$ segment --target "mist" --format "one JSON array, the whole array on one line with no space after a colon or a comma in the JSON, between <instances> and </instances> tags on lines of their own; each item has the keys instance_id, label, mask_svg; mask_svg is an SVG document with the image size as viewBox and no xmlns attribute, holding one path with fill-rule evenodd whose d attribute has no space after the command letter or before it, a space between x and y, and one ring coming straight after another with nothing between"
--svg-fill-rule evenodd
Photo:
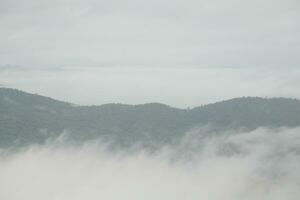
<instances>
[{"instance_id":1,"label":"mist","mask_svg":"<svg viewBox=\"0 0 300 200\"><path fill-rule=\"evenodd\" d=\"M224 200L295 200L300 198L300 128L289 129L285 128L274 129L261 128L247 132L239 131L229 131L222 133L209 135L202 129L194 131L175 144L166 146L151 152L138 148L112 151L107 148L108 144L98 141L91 141L78 146L65 143L61 138L43 145L34 145L15 152L2 150L0 158L0 199L7 200L80 200L85 199L94 200L105 199L116 200L123 199L138 200L142 199L175 200L191 199Z\"/></svg>"}]
</instances>

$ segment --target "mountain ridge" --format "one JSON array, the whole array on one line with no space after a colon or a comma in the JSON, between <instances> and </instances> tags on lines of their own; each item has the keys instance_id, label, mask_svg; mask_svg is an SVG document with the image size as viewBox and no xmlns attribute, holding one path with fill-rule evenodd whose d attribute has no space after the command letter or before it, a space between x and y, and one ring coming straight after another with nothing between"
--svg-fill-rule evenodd
<instances>
[{"instance_id":1,"label":"mountain ridge","mask_svg":"<svg viewBox=\"0 0 300 200\"><path fill-rule=\"evenodd\" d=\"M57 100L51 98L14 89L6 88L0 88L0 146L10 146L14 144L18 145L36 143L43 143L49 138L58 136L65 131L71 133L71 138L78 141L83 141L102 137L107 138L111 138L119 143L132 144L137 142L154 143L167 143L176 138L180 138L187 132L202 126L210 126L217 130L226 130L243 128L251 130L261 127L293 127L300 126L300 101L296 99L279 97L275 98L249 97L240 97L200 106L190 109L184 109L176 108L160 103L150 103L133 105L114 103L109 104L84 106L74 104Z\"/></svg>"},{"instance_id":2,"label":"mountain ridge","mask_svg":"<svg viewBox=\"0 0 300 200\"><path fill-rule=\"evenodd\" d=\"M7 92L17 93L25 95L32 95L37 96L41 98L47 99L66 104L77 107L95 107L111 105L129 106L133 106L154 105L158 105L183 110L191 110L205 106L208 106L216 104L230 102L242 99L247 100L251 99L264 100L281 100L279 99L295 101L300 103L300 99L289 97L268 97L250 96L246 96L236 97L224 100L217 101L210 103L204 104L190 108L180 108L175 106L171 106L167 104L158 102L153 102L136 104L118 103L114 103L94 104L75 104L71 102L61 100L43 95L38 94L36 93L32 93L28 92L18 89L6 87L1 87L0 85L0 96L2 92Z\"/></svg>"}]
</instances>

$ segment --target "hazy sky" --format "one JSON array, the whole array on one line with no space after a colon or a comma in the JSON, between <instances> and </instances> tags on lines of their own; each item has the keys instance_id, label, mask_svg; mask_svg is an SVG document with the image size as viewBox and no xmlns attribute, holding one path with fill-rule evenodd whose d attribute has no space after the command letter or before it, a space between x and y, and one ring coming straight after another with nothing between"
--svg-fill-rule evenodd
<instances>
[{"instance_id":1,"label":"hazy sky","mask_svg":"<svg viewBox=\"0 0 300 200\"><path fill-rule=\"evenodd\" d=\"M253 0L249 1L231 0L155 0L148 1L140 0L112 0L108 1L98 0L0 0L0 65L19 65L29 67L75 67L127 66L170 67L174 66L185 67L191 66L204 67L298 67L300 62L300 37L300 11L300 0Z\"/></svg>"},{"instance_id":2,"label":"hazy sky","mask_svg":"<svg viewBox=\"0 0 300 200\"><path fill-rule=\"evenodd\" d=\"M160 102L179 107L194 106L240 96L280 96L300 98L299 85L300 87L300 55L300 0L253 0L249 1L233 0L155 0L148 1L138 0L112 0L108 1L96 0L0 0L0 86L12 87L80 104L98 104L116 102L133 104L151 102Z\"/></svg>"}]
</instances>

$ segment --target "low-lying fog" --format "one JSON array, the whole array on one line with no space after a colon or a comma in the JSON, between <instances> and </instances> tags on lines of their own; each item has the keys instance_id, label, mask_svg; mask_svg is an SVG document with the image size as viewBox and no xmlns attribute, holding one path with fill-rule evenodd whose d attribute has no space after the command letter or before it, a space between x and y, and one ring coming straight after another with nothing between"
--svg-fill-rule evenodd
<instances>
[{"instance_id":1,"label":"low-lying fog","mask_svg":"<svg viewBox=\"0 0 300 200\"><path fill-rule=\"evenodd\" d=\"M67 145L60 141L50 142L46 145L37 145L15 153L9 153L3 150L0 157L0 200L99 200L103 199L116 200L187 200L197 200L201 199L208 200L298 200L300 196L300 128L290 129L279 129L273 130L261 128L251 132L235 134L219 134L215 136L200 138L192 134L184 139L178 144L166 147L151 153L145 150L119 151L110 151L100 142L90 142L80 146Z\"/></svg>"}]
</instances>

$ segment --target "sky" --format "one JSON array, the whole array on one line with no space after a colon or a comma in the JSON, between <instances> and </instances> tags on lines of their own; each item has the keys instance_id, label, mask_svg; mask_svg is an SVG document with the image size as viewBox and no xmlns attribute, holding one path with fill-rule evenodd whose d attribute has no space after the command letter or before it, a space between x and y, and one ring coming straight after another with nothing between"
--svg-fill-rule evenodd
<instances>
[{"instance_id":1,"label":"sky","mask_svg":"<svg viewBox=\"0 0 300 200\"><path fill-rule=\"evenodd\" d=\"M113 0L109 1L97 0L29 0L25 1L15 0L0 0L0 25L1 29L0 38L0 59L1 65L19 65L31 67L64 67L77 66L81 67L120 66L171 66L228 67L263 67L267 66L282 67L298 67L300 60L298 53L300 49L300 23L300 4L298 0L254 0L250 1L228 0L154 0L150 1L138 0Z\"/></svg>"},{"instance_id":2,"label":"sky","mask_svg":"<svg viewBox=\"0 0 300 200\"><path fill-rule=\"evenodd\" d=\"M0 86L13 87L81 104L99 104L111 102L134 103L132 104L158 101L180 107L193 106L233 97L242 96L282 96L299 98L300 94L296 90L298 84L300 57L300 24L300 2L296 0L254 0L250 1L230 0L154 0L150 1L136 0L113 0L107 1L97 0L28 0L24 1L14 0L0 0Z\"/></svg>"}]
</instances>

